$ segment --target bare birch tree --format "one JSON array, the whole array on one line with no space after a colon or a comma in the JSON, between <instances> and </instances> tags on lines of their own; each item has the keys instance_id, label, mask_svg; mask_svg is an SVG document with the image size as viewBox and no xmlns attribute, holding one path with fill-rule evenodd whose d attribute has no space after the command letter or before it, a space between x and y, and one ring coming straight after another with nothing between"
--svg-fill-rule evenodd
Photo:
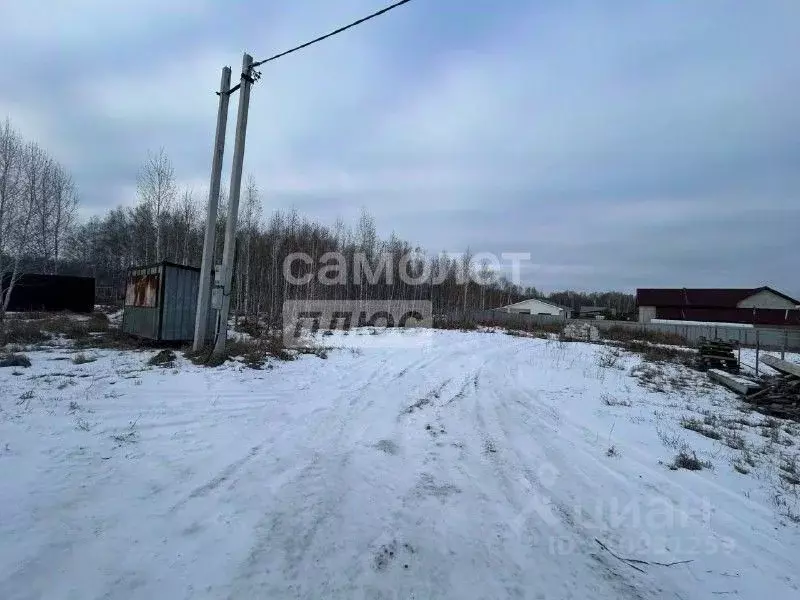
<instances>
[{"instance_id":1,"label":"bare birch tree","mask_svg":"<svg viewBox=\"0 0 800 600\"><path fill-rule=\"evenodd\" d=\"M6 264L0 264L0 279L5 280L0 285L0 320L4 320L14 287L22 274L21 262L31 247L31 232L39 191L39 178L44 164L42 150L35 144L23 145L20 139L7 122L1 135L4 139L0 143L0 151L8 157L0 160L4 165L0 174L3 182L0 186L3 188L0 213L0 229L2 238L0 242L0 254L7 257Z\"/></svg>"},{"instance_id":2,"label":"bare birch tree","mask_svg":"<svg viewBox=\"0 0 800 600\"><path fill-rule=\"evenodd\" d=\"M6 303L16 281L16 268L7 275L6 271L13 262L13 238L19 216L21 160L22 145L19 136L11 126L10 120L6 120L0 130L0 322L4 321Z\"/></svg>"},{"instance_id":3,"label":"bare birch tree","mask_svg":"<svg viewBox=\"0 0 800 600\"><path fill-rule=\"evenodd\" d=\"M180 225L180 237L178 238L179 246L174 253L180 256L180 263L186 265L190 264L191 254L193 247L192 241L195 236L193 235L198 226L199 210L194 198L192 190L188 189L183 191L177 213L178 220Z\"/></svg>"},{"instance_id":4,"label":"bare birch tree","mask_svg":"<svg viewBox=\"0 0 800 600\"><path fill-rule=\"evenodd\" d=\"M170 209L175 199L176 193L176 184L173 166L164 149L160 148L158 152L148 152L148 156L138 175L137 184L137 189L140 201L144 205L148 207L154 220L155 238L155 260L160 262L164 256L163 240L164 218Z\"/></svg>"},{"instance_id":5,"label":"bare birch tree","mask_svg":"<svg viewBox=\"0 0 800 600\"><path fill-rule=\"evenodd\" d=\"M251 299L251 269L254 247L253 242L254 238L258 233L262 211L259 191L254 177L249 175L246 183L242 227L243 244L239 244L239 262L238 273L239 289L241 296L237 304L246 315L250 314L250 310L253 303Z\"/></svg>"}]
</instances>

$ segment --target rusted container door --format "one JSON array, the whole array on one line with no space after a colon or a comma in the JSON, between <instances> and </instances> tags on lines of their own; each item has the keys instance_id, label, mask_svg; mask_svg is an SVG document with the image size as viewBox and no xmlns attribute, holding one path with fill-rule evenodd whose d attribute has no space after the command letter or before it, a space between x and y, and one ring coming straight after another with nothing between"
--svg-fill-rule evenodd
<instances>
[{"instance_id":1,"label":"rusted container door","mask_svg":"<svg viewBox=\"0 0 800 600\"><path fill-rule=\"evenodd\" d=\"M162 288L164 277L164 266L159 264L154 266L131 270L127 278L122 328L125 333L156 340L160 339L162 292Z\"/></svg>"}]
</instances>

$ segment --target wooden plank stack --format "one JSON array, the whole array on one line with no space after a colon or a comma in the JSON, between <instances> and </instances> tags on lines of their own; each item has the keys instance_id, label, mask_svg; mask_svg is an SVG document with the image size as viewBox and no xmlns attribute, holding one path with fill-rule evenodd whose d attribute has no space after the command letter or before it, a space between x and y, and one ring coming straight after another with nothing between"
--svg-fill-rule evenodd
<instances>
[{"instance_id":1,"label":"wooden plank stack","mask_svg":"<svg viewBox=\"0 0 800 600\"><path fill-rule=\"evenodd\" d=\"M739 362L734 353L735 345L732 343L719 340L708 340L704 338L700 338L700 342L698 350L698 359L700 368L704 370L713 369L719 369L733 373L739 373Z\"/></svg>"}]
</instances>

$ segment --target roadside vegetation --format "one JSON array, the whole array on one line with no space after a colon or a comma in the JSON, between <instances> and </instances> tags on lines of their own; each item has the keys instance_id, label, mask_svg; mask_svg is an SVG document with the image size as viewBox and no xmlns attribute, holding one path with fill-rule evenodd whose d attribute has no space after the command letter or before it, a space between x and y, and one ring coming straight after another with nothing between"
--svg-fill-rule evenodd
<instances>
[{"instance_id":1,"label":"roadside vegetation","mask_svg":"<svg viewBox=\"0 0 800 600\"><path fill-rule=\"evenodd\" d=\"M0 347L7 344L30 345L40 344L60 338L73 341L86 340L92 337L109 331L109 319L103 312L95 312L90 315L79 315L52 313L21 313L7 316L5 320L0 326Z\"/></svg>"},{"instance_id":2,"label":"roadside vegetation","mask_svg":"<svg viewBox=\"0 0 800 600\"><path fill-rule=\"evenodd\" d=\"M230 360L239 362L253 369L272 368L268 361L272 359L280 361L290 361L305 353L324 359L328 357L328 349L311 342L305 342L290 346L286 345L282 335L275 333L266 333L262 332L260 337L251 337L229 340L226 346L224 354L217 356L213 354L213 346L207 346L196 352L189 350L185 351L184 355L195 364L210 367L218 366Z\"/></svg>"}]
</instances>

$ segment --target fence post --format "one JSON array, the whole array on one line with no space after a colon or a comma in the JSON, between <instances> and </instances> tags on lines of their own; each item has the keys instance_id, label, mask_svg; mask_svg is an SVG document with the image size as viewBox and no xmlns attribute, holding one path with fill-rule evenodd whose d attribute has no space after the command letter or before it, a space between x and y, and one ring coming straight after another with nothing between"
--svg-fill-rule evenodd
<instances>
[{"instance_id":1,"label":"fence post","mask_svg":"<svg viewBox=\"0 0 800 600\"><path fill-rule=\"evenodd\" d=\"M756 375L759 375L759 365L760 343L760 333L758 329L756 329L756 354L755 363Z\"/></svg>"},{"instance_id":2,"label":"fence post","mask_svg":"<svg viewBox=\"0 0 800 600\"><path fill-rule=\"evenodd\" d=\"M787 349L788 343L788 329L784 329L784 333L783 346L781 352L781 360L785 360L785 354Z\"/></svg>"}]
</instances>

